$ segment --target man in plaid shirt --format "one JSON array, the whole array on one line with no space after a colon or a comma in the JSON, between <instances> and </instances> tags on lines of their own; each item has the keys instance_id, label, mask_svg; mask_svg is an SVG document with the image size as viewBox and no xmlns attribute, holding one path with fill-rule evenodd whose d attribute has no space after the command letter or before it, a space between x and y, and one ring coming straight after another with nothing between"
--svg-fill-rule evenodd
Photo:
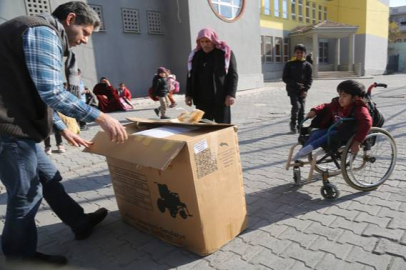
<instances>
[{"instance_id":1,"label":"man in plaid shirt","mask_svg":"<svg viewBox=\"0 0 406 270\"><path fill-rule=\"evenodd\" d=\"M92 143L69 131L61 120L53 110L86 122L96 121L110 136L111 140L120 143L127 139L125 128L115 119L86 104L67 91L63 89L63 57L66 56L65 69L69 85L75 88L78 81L76 64L74 55L70 48L82 44L86 44L92 32L100 26L100 21L95 11L84 2L70 2L59 6L52 15L44 14L37 16L21 16L0 25L0 178L7 190L8 197L6 218L2 238L2 250L8 261L34 261L62 265L68 262L64 256L45 255L36 251L37 235L35 217L43 197L61 220L71 228L77 240L86 239L91 233L93 228L107 216L107 210L103 208L86 215L83 210L66 192L60 182L62 178L52 161L47 157L38 144L50 134L52 125L55 125L61 134L71 145L89 147Z\"/></svg>"}]
</instances>

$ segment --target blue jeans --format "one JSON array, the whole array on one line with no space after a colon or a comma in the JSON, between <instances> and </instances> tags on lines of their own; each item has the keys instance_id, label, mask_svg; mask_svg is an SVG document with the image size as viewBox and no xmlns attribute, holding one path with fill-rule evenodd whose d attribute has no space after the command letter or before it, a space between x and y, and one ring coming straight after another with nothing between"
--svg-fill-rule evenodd
<instances>
[{"instance_id":1,"label":"blue jeans","mask_svg":"<svg viewBox=\"0 0 406 270\"><path fill-rule=\"evenodd\" d=\"M311 133L311 134L304 146L311 145L312 145L313 149L314 150L322 146L326 146L328 139L328 134L327 136L328 129L320 129ZM330 133L329 137L330 136L335 135L337 132L337 130L333 129Z\"/></svg>"},{"instance_id":2,"label":"blue jeans","mask_svg":"<svg viewBox=\"0 0 406 270\"><path fill-rule=\"evenodd\" d=\"M37 232L35 222L35 217L41 202L43 196L52 209L64 223L71 227L74 232L84 229L88 224L88 219L83 210L66 192L61 183L62 177L52 162L39 145L34 140L17 138L5 135L0 135L0 178L6 188L8 197L6 218L1 241L3 252L6 257L20 258L31 257L35 255L37 243Z\"/></svg>"}]
</instances>

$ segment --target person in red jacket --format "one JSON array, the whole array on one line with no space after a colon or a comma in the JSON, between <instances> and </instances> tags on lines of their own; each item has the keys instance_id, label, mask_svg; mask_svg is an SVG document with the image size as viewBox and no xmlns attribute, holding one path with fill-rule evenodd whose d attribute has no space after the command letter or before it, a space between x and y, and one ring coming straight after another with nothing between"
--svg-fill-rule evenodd
<instances>
[{"instance_id":1,"label":"person in red jacket","mask_svg":"<svg viewBox=\"0 0 406 270\"><path fill-rule=\"evenodd\" d=\"M342 144L349 140L355 132L354 140L351 146L351 152L354 154L358 152L360 148L360 144L363 142L372 126L372 120L367 106L363 99L366 94L364 85L354 80L349 80L341 82L337 87L339 98L334 98L331 103L325 103L315 107L307 114L307 118L313 118L318 115L322 117L320 125L320 129L312 133L309 139L301 150L292 159L297 160L307 155L314 150L320 147L325 147L328 139L328 128L333 124L337 122L342 118L347 118L352 117L356 121L348 121L339 125L330 132L331 140L335 146Z\"/></svg>"},{"instance_id":2,"label":"person in red jacket","mask_svg":"<svg viewBox=\"0 0 406 270\"><path fill-rule=\"evenodd\" d=\"M131 97L132 98L130 90L128 89L124 83L120 83L119 86L119 88L117 89L119 97L124 97L128 100L131 101Z\"/></svg>"},{"instance_id":3,"label":"person in red jacket","mask_svg":"<svg viewBox=\"0 0 406 270\"><path fill-rule=\"evenodd\" d=\"M120 110L124 110L120 102L120 100L117 92L106 77L102 77L99 83L94 86L93 93L96 95L99 102L98 108L103 112L108 113L108 112L112 112Z\"/></svg>"}]
</instances>

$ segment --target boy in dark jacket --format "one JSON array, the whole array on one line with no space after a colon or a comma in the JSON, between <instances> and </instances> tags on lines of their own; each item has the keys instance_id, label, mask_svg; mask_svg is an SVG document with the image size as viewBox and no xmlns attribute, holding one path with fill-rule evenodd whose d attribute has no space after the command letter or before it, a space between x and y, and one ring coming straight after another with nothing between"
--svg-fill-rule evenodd
<instances>
[{"instance_id":1,"label":"boy in dark jacket","mask_svg":"<svg viewBox=\"0 0 406 270\"><path fill-rule=\"evenodd\" d=\"M337 92L339 93L339 97L333 99L331 103L327 103L319 105L314 108L307 114L307 118L312 118L318 115L322 115L320 129L312 133L310 137L302 149L292 159L297 160L302 157L307 155L317 148L326 146L328 138L327 132L329 127L342 118L354 117L355 121L344 122L330 132L331 141L335 141L339 145L348 141L355 132L354 140L351 146L351 153L356 154L359 150L360 144L363 142L372 126L372 120L367 106L362 100L366 93L364 85L353 80L348 80L340 83L337 88Z\"/></svg>"},{"instance_id":2,"label":"boy in dark jacket","mask_svg":"<svg viewBox=\"0 0 406 270\"><path fill-rule=\"evenodd\" d=\"M169 100L168 96L169 90L166 78L167 76L167 72L165 68L161 67L157 69L157 73L155 76L154 75L152 88L154 89L154 95L159 98L160 105L161 106L153 110L159 117L159 111L161 114L161 119L168 119L170 118L165 116L167 108L169 107Z\"/></svg>"},{"instance_id":3,"label":"boy in dark jacket","mask_svg":"<svg viewBox=\"0 0 406 270\"><path fill-rule=\"evenodd\" d=\"M304 118L305 103L307 94L307 92L310 88L313 80L312 75L312 65L306 61L306 47L302 44L297 44L294 49L294 56L285 66L283 72L283 80L286 84L286 89L292 105L291 112L291 118L289 126L292 133L296 133L297 129L296 128L299 124Z\"/></svg>"}]
</instances>

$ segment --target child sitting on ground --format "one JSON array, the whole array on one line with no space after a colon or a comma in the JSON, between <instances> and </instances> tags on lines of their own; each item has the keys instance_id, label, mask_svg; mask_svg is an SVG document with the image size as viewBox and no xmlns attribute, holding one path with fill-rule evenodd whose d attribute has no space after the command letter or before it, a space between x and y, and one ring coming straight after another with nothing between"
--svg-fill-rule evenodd
<instances>
[{"instance_id":1,"label":"child sitting on ground","mask_svg":"<svg viewBox=\"0 0 406 270\"><path fill-rule=\"evenodd\" d=\"M327 146L328 136L328 128L342 118L347 118L352 117L356 121L347 121L342 123L330 131L330 142L335 146L341 145L347 141L355 134L354 140L351 146L351 152L354 154L358 152L360 145L366 137L372 125L372 120L367 106L363 99L366 94L364 85L353 80L342 81L337 87L339 98L334 98L331 103L327 103L319 105L314 108L307 114L307 118L313 118L318 115L322 117L320 127L320 129L311 133L310 137L301 150L294 156L293 160L297 160L307 155L317 148Z\"/></svg>"}]
</instances>

